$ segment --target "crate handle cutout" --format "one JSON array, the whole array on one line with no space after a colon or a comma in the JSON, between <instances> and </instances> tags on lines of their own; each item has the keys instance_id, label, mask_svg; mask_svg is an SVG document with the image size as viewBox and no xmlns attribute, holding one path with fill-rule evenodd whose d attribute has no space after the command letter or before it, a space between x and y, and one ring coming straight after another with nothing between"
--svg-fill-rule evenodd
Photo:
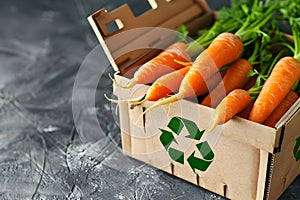
<instances>
[{"instance_id":1,"label":"crate handle cutout","mask_svg":"<svg viewBox=\"0 0 300 200\"><path fill-rule=\"evenodd\" d=\"M109 12L105 9L100 10L92 15L92 17L99 31L101 32L104 39L112 35L112 32L108 31L106 24L108 24L116 19L121 19L123 26L123 31L133 29L131 28L146 27L153 27L166 26L165 22L168 24L171 17L175 15L179 17L178 15L186 17L186 21L178 20L178 25L182 23L189 22L194 19L210 11L207 5L204 1L200 0L195 1L193 0L179 1L181 0L147 0L151 8L138 16L135 16L128 4L124 4L116 9ZM174 28L174 22L170 22L170 28ZM168 8L168 12L164 11ZM187 9L191 9L188 13Z\"/></svg>"},{"instance_id":2,"label":"crate handle cutout","mask_svg":"<svg viewBox=\"0 0 300 200\"><path fill-rule=\"evenodd\" d=\"M158 8L158 4L157 4L156 0L148 0L149 3L152 9L154 10Z\"/></svg>"},{"instance_id":3,"label":"crate handle cutout","mask_svg":"<svg viewBox=\"0 0 300 200\"><path fill-rule=\"evenodd\" d=\"M158 8L158 4L156 0L148 0L149 3L152 9L154 10ZM168 3L172 1L174 0L164 0Z\"/></svg>"},{"instance_id":4,"label":"crate handle cutout","mask_svg":"<svg viewBox=\"0 0 300 200\"><path fill-rule=\"evenodd\" d=\"M205 130L200 131L197 126L193 121L179 117L173 117L170 121L167 126L172 132L162 129L160 129L162 133L160 137L160 141L168 153L172 160L181 164L184 164L185 160L185 153L181 151L169 146L174 142L178 144L174 136L174 134L179 136L182 132L184 126L189 134L184 137L194 140L199 141L204 134ZM214 154L210 146L207 141L196 144L197 150L201 153L202 158L195 157L195 150L190 154L186 160L195 174L195 170L206 171L212 162L213 162Z\"/></svg>"},{"instance_id":5,"label":"crate handle cutout","mask_svg":"<svg viewBox=\"0 0 300 200\"><path fill-rule=\"evenodd\" d=\"M118 18L106 24L106 27L109 32L109 34L111 34L124 28L124 26L123 22L119 19Z\"/></svg>"},{"instance_id":6,"label":"crate handle cutout","mask_svg":"<svg viewBox=\"0 0 300 200\"><path fill-rule=\"evenodd\" d=\"M90 23L111 64L115 71L120 71L123 76L125 72L130 71L151 58L155 55L152 50L150 52L148 48L144 48L137 51L128 51L122 54L121 57L119 53L131 48L133 44L137 47L141 46L146 47L150 47L150 45L155 45L163 39L166 46L171 44L175 40L168 38L162 38L160 35L155 35L149 39L150 33L142 31L142 29L134 34L129 35L127 31L137 30L137 28L158 27L175 31L180 24L185 24L192 36L196 34L198 29L210 26L214 20L214 16L207 4L204 0L187 0L183 1L179 0L145 0L149 5L149 9L137 16L133 12L129 5L125 4L111 11L107 11L104 7L88 17ZM123 33L127 36L122 38L118 43L108 39ZM130 77L131 75L126 76Z\"/></svg>"}]
</instances>

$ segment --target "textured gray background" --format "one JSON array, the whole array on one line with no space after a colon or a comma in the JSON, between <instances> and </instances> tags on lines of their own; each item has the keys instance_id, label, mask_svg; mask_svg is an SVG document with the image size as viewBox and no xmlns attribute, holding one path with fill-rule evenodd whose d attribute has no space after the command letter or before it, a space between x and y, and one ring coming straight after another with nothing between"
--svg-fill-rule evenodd
<instances>
[{"instance_id":1,"label":"textured gray background","mask_svg":"<svg viewBox=\"0 0 300 200\"><path fill-rule=\"evenodd\" d=\"M75 78L78 69L90 52L94 52L94 56L89 57L88 64L96 69L102 66L108 66L108 62L101 49L96 38L85 18L95 11L103 7L111 10L126 2L130 4L136 16L149 8L145 0L112 0L66 0L62 1L44 0L0 0L0 23L1 27L0 36L0 199L99 199L171 199L223 199L217 195L174 177L123 155L120 148L120 141L119 128L114 118L114 109L103 97L103 93L112 94L111 82L106 76L102 76L97 87L96 108L90 107L83 108L82 113L78 118L79 129L86 131L80 136L74 128L74 123L72 115L72 91ZM84 135L97 126L84 120L93 114L97 114L102 130L91 142ZM300 193L300 180L299 177L280 199L299 199ZM228 1L209 1L211 8L217 9L224 4L228 5ZM110 67L98 69L107 72L113 72ZM96 75L94 71L88 73Z\"/></svg>"}]
</instances>

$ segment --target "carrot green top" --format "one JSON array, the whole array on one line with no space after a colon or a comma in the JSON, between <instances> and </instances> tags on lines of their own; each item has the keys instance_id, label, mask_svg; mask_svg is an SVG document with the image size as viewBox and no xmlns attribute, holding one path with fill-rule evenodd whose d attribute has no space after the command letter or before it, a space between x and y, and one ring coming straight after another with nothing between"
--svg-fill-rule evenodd
<instances>
[{"instance_id":1,"label":"carrot green top","mask_svg":"<svg viewBox=\"0 0 300 200\"><path fill-rule=\"evenodd\" d=\"M259 75L255 84L248 92L251 94L253 100L255 100L261 89L265 81L270 75L273 68L279 59L285 56L290 56L292 52L294 58L300 61L300 0L232 0L229 8L225 7L220 10L217 16L218 20L213 25L210 29L201 32L200 36L194 41L188 43L187 51L190 55L194 55L208 46L217 35L223 32L231 32L238 36L243 43L244 46L247 46L247 52L243 52L243 56L248 58L248 61L253 65L259 66L260 69L256 68L248 74L250 76ZM283 36L284 34L279 28L282 24L283 18L290 25L294 40L294 44L293 44ZM274 46L282 46L287 47L276 55L271 53L271 48ZM300 95L300 83L298 81L293 88ZM182 25L181 32L187 34L187 30ZM244 55L248 53L252 51L252 55Z\"/></svg>"},{"instance_id":2,"label":"carrot green top","mask_svg":"<svg viewBox=\"0 0 300 200\"><path fill-rule=\"evenodd\" d=\"M279 7L278 0L266 0L268 1L253 0L253 3L251 9L245 6L243 6L243 8L247 14L247 16L245 22L244 22L242 27L238 29L235 33L241 40L246 45L255 41L261 36L263 40L267 40L271 37L260 29L265 25L272 19L276 9Z\"/></svg>"},{"instance_id":3,"label":"carrot green top","mask_svg":"<svg viewBox=\"0 0 300 200\"><path fill-rule=\"evenodd\" d=\"M239 29L242 25L246 16L246 12L242 9L242 5L246 5L247 1L249 2L249 0L245 0L236 1L232 0L232 4L231 7L224 7L219 10L214 23L209 29L204 29L199 31L198 34L198 38L191 42L189 44L187 51L190 55L195 55L196 53L209 46L209 45L216 36L223 32L234 32Z\"/></svg>"},{"instance_id":4,"label":"carrot green top","mask_svg":"<svg viewBox=\"0 0 300 200\"><path fill-rule=\"evenodd\" d=\"M217 35L223 32L228 32L235 33L241 40L245 46L256 41L258 37L262 37L264 40L269 39L269 35L262 31L261 28L265 25L272 19L274 12L278 7L278 0L265 0L267 1L259 0L231 0L231 7L224 7L220 9L217 16L217 20L209 30L200 30L200 36L196 39L188 44L187 52L191 55L194 55L203 49L206 48ZM187 34L187 30L181 25L179 30L185 37Z\"/></svg>"},{"instance_id":5,"label":"carrot green top","mask_svg":"<svg viewBox=\"0 0 300 200\"><path fill-rule=\"evenodd\" d=\"M292 49L294 54L294 58L300 61L300 33L299 35L300 29L300 0L283 0L285 1L280 1L280 17L286 21L290 25L291 31L293 35L294 42L294 46L289 48Z\"/></svg>"}]
</instances>

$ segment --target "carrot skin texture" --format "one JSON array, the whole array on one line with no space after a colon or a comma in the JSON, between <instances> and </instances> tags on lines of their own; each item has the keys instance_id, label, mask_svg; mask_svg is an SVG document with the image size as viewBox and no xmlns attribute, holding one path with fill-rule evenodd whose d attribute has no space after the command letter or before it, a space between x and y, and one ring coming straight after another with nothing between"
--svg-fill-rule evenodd
<instances>
[{"instance_id":1,"label":"carrot skin texture","mask_svg":"<svg viewBox=\"0 0 300 200\"><path fill-rule=\"evenodd\" d=\"M251 98L250 94L246 91L242 89L236 89L232 91L220 102L220 103L215 110L215 112L213 118L213 123L210 129L209 128L209 132L213 130L217 125L221 125L225 123L231 119L237 114L244 110L247 106L251 104Z\"/></svg>"},{"instance_id":2,"label":"carrot skin texture","mask_svg":"<svg viewBox=\"0 0 300 200\"><path fill-rule=\"evenodd\" d=\"M134 104L139 104L145 102L146 100L151 101L156 101L178 90L180 86L180 84L186 73L187 73L191 66L188 66L173 72L165 75L155 81L148 90L146 95L144 99L142 101L134 102L130 102ZM209 92L209 90L213 89L222 79L223 74L224 76L224 71L222 72L218 72L212 75L200 89L200 95L205 94Z\"/></svg>"},{"instance_id":3,"label":"carrot skin texture","mask_svg":"<svg viewBox=\"0 0 300 200\"><path fill-rule=\"evenodd\" d=\"M172 96L157 102L145 110L142 114L144 114L157 107L163 105L177 101L185 98L199 96L201 90L207 81L214 73L218 72L221 67L234 61L240 56L243 50L243 44L241 40L234 34L225 32L218 35L211 43L208 48L201 52L194 62L192 66L181 82L180 88L176 94Z\"/></svg>"},{"instance_id":4,"label":"carrot skin texture","mask_svg":"<svg viewBox=\"0 0 300 200\"><path fill-rule=\"evenodd\" d=\"M189 71L190 67L191 66L188 66L172 72L171 72L162 76L155 81L150 87L147 92L145 99L151 101L156 101L178 90L179 87L182 80L187 72Z\"/></svg>"},{"instance_id":5,"label":"carrot skin texture","mask_svg":"<svg viewBox=\"0 0 300 200\"><path fill-rule=\"evenodd\" d=\"M274 127L275 125L280 119L288 110L297 100L298 99L298 95L296 92L292 91L290 91L280 104L278 106L265 121L264 124L271 127Z\"/></svg>"},{"instance_id":6,"label":"carrot skin texture","mask_svg":"<svg viewBox=\"0 0 300 200\"><path fill-rule=\"evenodd\" d=\"M262 124L270 115L273 111L280 103L291 89L295 83L300 77L300 62L295 59L296 58L290 57L284 57L277 62L272 71L269 77L264 84L264 85L254 104L249 116L249 120Z\"/></svg>"},{"instance_id":7,"label":"carrot skin texture","mask_svg":"<svg viewBox=\"0 0 300 200\"><path fill-rule=\"evenodd\" d=\"M133 79L135 83L142 84L146 84L151 83L163 75L184 67L184 66L174 61L176 60L183 61L183 62L190 61L190 57L185 51L186 47L187 49L187 44L186 44L182 42L176 42L163 51L158 55L152 59L141 66L135 73Z\"/></svg>"},{"instance_id":8,"label":"carrot skin texture","mask_svg":"<svg viewBox=\"0 0 300 200\"><path fill-rule=\"evenodd\" d=\"M253 69L251 63L246 60L241 58L236 61L229 67L228 68L225 75L222 80L215 89L212 90L205 98L202 102L201 104L210 107L215 108L226 95L234 89L243 88L247 82L248 82L249 78L247 75L249 71Z\"/></svg>"},{"instance_id":9,"label":"carrot skin texture","mask_svg":"<svg viewBox=\"0 0 300 200\"><path fill-rule=\"evenodd\" d=\"M200 89L198 92L198 94L199 96L207 94L208 92L212 90L219 84L222 79L222 78L226 72L226 70L219 72L217 72L215 73L208 78L207 79L205 83Z\"/></svg>"},{"instance_id":10,"label":"carrot skin texture","mask_svg":"<svg viewBox=\"0 0 300 200\"><path fill-rule=\"evenodd\" d=\"M237 116L243 118L244 119L248 119L254 103L252 100L249 105L239 113L238 112Z\"/></svg>"},{"instance_id":11,"label":"carrot skin texture","mask_svg":"<svg viewBox=\"0 0 300 200\"><path fill-rule=\"evenodd\" d=\"M192 67L186 75L182 82L179 92L183 97L200 96L199 92L201 88L205 83L210 76L218 71L221 67L234 61L240 56L243 50L243 44L239 38L233 34L224 32L218 35L212 42L207 49L206 49L197 57L192 66Z\"/></svg>"}]
</instances>

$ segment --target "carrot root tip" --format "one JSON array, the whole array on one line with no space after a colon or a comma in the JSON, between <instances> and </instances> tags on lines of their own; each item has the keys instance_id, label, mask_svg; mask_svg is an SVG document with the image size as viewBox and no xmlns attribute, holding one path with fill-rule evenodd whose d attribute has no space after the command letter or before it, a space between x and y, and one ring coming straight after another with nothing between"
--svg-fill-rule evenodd
<instances>
[{"instance_id":1,"label":"carrot root tip","mask_svg":"<svg viewBox=\"0 0 300 200\"><path fill-rule=\"evenodd\" d=\"M137 84L137 81L135 79L131 79L129 82L128 81L126 85L122 85L115 80L111 75L110 72L108 75L110 79L113 83L114 84L119 87L127 89L131 88ZM116 72L115 74L114 72L114 76L119 73L120 72Z\"/></svg>"},{"instance_id":2,"label":"carrot root tip","mask_svg":"<svg viewBox=\"0 0 300 200\"><path fill-rule=\"evenodd\" d=\"M213 122L210 126L207 132L210 133L218 126L218 117L216 116L213 117Z\"/></svg>"},{"instance_id":3,"label":"carrot root tip","mask_svg":"<svg viewBox=\"0 0 300 200\"><path fill-rule=\"evenodd\" d=\"M181 96L177 94L178 95L174 95L161 100L156 102L156 103L147 108L144 112L141 113L140 117L144 115L155 108L166 104L172 103L178 100L184 98L182 97Z\"/></svg>"},{"instance_id":4,"label":"carrot root tip","mask_svg":"<svg viewBox=\"0 0 300 200\"><path fill-rule=\"evenodd\" d=\"M115 103L119 103L122 101L120 100L113 99L108 97L107 94L104 94L104 97L109 101Z\"/></svg>"},{"instance_id":5,"label":"carrot root tip","mask_svg":"<svg viewBox=\"0 0 300 200\"><path fill-rule=\"evenodd\" d=\"M149 107L145 110L139 115L138 120L144 115L153 109L159 106L159 105L160 104L157 103L153 104L153 105Z\"/></svg>"},{"instance_id":6,"label":"carrot root tip","mask_svg":"<svg viewBox=\"0 0 300 200\"><path fill-rule=\"evenodd\" d=\"M213 123L211 126L210 126L207 132L210 133L217 127L218 123L215 119Z\"/></svg>"},{"instance_id":7,"label":"carrot root tip","mask_svg":"<svg viewBox=\"0 0 300 200\"><path fill-rule=\"evenodd\" d=\"M110 79L113 83L113 84L118 85L119 85L116 80L112 77L110 73L108 73L108 75ZM114 74L115 75L117 72Z\"/></svg>"},{"instance_id":8,"label":"carrot root tip","mask_svg":"<svg viewBox=\"0 0 300 200\"><path fill-rule=\"evenodd\" d=\"M118 116L118 112L119 104L117 104L115 110L115 116Z\"/></svg>"},{"instance_id":9,"label":"carrot root tip","mask_svg":"<svg viewBox=\"0 0 300 200\"><path fill-rule=\"evenodd\" d=\"M124 103L135 102L141 101L139 100L144 98L144 95L143 97L139 97L135 99L127 99L121 100L113 99L108 97L107 94L104 94L104 97L109 101L110 101L114 103L118 103L116 104L120 103Z\"/></svg>"}]
</instances>

